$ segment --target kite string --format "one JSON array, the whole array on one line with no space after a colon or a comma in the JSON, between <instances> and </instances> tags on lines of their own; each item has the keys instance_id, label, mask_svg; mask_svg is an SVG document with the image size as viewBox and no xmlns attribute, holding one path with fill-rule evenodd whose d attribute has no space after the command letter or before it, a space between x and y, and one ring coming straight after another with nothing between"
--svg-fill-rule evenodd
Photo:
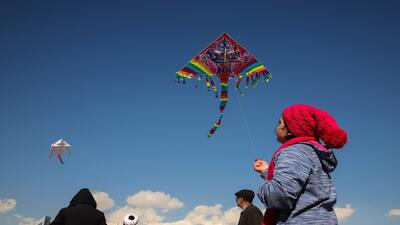
<instances>
[{"instance_id":1,"label":"kite string","mask_svg":"<svg viewBox=\"0 0 400 225\"><path fill-rule=\"evenodd\" d=\"M243 122L245 125L249 140L249 141L251 145L251 149L255 157L257 158L257 155L255 150L255 146L251 135L250 132L248 124L243 108L241 104L240 99L238 95L237 91L235 91L237 100L238 101L241 112L242 117L243 121Z\"/></svg>"}]
</instances>

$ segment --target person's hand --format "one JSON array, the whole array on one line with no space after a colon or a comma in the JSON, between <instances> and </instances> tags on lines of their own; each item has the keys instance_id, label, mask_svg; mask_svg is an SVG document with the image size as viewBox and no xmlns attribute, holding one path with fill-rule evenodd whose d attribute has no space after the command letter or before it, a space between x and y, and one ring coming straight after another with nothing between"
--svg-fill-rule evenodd
<instances>
[{"instance_id":1,"label":"person's hand","mask_svg":"<svg viewBox=\"0 0 400 225\"><path fill-rule=\"evenodd\" d=\"M267 170L269 166L267 162L263 160L257 159L256 159L253 164L253 169L257 172L261 173L266 170Z\"/></svg>"}]
</instances>

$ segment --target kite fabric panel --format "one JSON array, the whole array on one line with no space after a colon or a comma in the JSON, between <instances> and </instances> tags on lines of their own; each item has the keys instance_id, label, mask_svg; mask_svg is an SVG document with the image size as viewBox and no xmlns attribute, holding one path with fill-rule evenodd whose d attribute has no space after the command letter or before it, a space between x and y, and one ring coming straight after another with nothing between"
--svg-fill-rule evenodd
<instances>
[{"instance_id":1,"label":"kite fabric panel","mask_svg":"<svg viewBox=\"0 0 400 225\"><path fill-rule=\"evenodd\" d=\"M243 79L245 79L245 89L251 84L254 87L262 78L266 83L272 77L268 69L257 61L254 55L249 52L230 36L226 33L224 33L193 58L181 69L177 73L176 79L178 83L186 83L186 79L191 79L197 77L198 82L204 80L208 90L212 89L215 93L216 97L220 99L219 111L220 115L218 120L210 130L207 137L211 137L220 126L223 114L228 101L228 90L229 80L236 79L235 84L238 91L242 96L242 92L239 89ZM219 79L220 93L218 96L218 90L214 80L214 79Z\"/></svg>"}]
</instances>

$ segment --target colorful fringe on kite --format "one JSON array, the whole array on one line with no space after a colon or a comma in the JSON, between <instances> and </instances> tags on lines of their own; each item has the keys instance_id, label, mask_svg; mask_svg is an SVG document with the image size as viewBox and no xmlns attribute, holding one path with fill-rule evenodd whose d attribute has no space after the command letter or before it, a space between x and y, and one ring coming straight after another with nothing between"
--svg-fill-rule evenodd
<instances>
[{"instance_id":1,"label":"colorful fringe on kite","mask_svg":"<svg viewBox=\"0 0 400 225\"><path fill-rule=\"evenodd\" d=\"M249 86L250 82L253 87L256 86L261 78L266 82L272 77L268 69L258 62L255 57L231 37L225 32L207 47L207 48L203 50L192 59L180 70L176 74L177 83L185 83L187 79L193 78L197 76L198 84L205 76L205 83L209 91L211 88L215 93L215 94L218 99L218 90L212 78L213 76L217 76L220 81L220 103L219 110L221 115L218 120L210 130L207 136L211 137L220 126L224 111L228 101L228 97L229 79L236 77L236 88L241 95L243 95L239 88L244 75L245 77L245 88ZM195 87L199 87L197 83Z\"/></svg>"}]
</instances>

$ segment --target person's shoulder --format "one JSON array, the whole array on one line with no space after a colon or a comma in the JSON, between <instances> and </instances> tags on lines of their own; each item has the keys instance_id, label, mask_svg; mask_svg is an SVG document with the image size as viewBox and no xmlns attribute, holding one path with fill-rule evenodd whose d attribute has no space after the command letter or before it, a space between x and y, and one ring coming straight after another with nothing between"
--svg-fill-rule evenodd
<instances>
[{"instance_id":1,"label":"person's shoulder","mask_svg":"<svg viewBox=\"0 0 400 225\"><path fill-rule=\"evenodd\" d=\"M302 143L297 143L292 145L291 145L283 149L278 153L281 155L285 155L302 156L309 156L313 154L314 152L312 147L306 144Z\"/></svg>"},{"instance_id":2,"label":"person's shoulder","mask_svg":"<svg viewBox=\"0 0 400 225\"><path fill-rule=\"evenodd\" d=\"M252 217L250 218L258 217L262 217L262 215L263 215L261 211L258 207L254 205L250 205L245 211L245 214L243 215L245 218Z\"/></svg>"},{"instance_id":3,"label":"person's shoulder","mask_svg":"<svg viewBox=\"0 0 400 225\"><path fill-rule=\"evenodd\" d=\"M313 161L314 155L315 154L312 147L303 143L298 143L293 145L292 145L285 148L280 151L276 156L276 160L279 161L286 161L293 162L300 161L304 162L309 161Z\"/></svg>"},{"instance_id":4,"label":"person's shoulder","mask_svg":"<svg viewBox=\"0 0 400 225\"><path fill-rule=\"evenodd\" d=\"M295 149L303 151L308 151L313 149L310 145L304 142L298 142L300 143L296 143L288 146L283 149L282 151L285 150Z\"/></svg>"},{"instance_id":5,"label":"person's shoulder","mask_svg":"<svg viewBox=\"0 0 400 225\"><path fill-rule=\"evenodd\" d=\"M104 216L104 213L98 209L96 209L97 214L101 216Z\"/></svg>"},{"instance_id":6,"label":"person's shoulder","mask_svg":"<svg viewBox=\"0 0 400 225\"><path fill-rule=\"evenodd\" d=\"M60 211L67 211L72 209L74 207L72 206L67 206L62 208L61 207Z\"/></svg>"},{"instance_id":7,"label":"person's shoulder","mask_svg":"<svg viewBox=\"0 0 400 225\"><path fill-rule=\"evenodd\" d=\"M70 211L70 207L68 206L69 207L65 207L60 209L58 214L61 215L69 214L67 213Z\"/></svg>"},{"instance_id":8,"label":"person's shoulder","mask_svg":"<svg viewBox=\"0 0 400 225\"><path fill-rule=\"evenodd\" d=\"M261 210L256 206L252 204L252 205L249 206L248 210L251 211L260 211L261 213Z\"/></svg>"}]
</instances>

